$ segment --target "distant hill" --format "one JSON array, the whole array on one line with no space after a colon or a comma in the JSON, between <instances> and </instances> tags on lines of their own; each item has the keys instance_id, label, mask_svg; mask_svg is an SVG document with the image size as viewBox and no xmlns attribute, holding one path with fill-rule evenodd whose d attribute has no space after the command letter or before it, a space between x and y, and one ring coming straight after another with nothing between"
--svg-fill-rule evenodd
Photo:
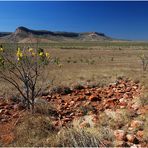
<instances>
[{"instance_id":1,"label":"distant hill","mask_svg":"<svg viewBox=\"0 0 148 148\"><path fill-rule=\"evenodd\" d=\"M11 32L0 32L0 37L6 36L11 34Z\"/></svg>"},{"instance_id":2,"label":"distant hill","mask_svg":"<svg viewBox=\"0 0 148 148\"><path fill-rule=\"evenodd\" d=\"M41 43L42 42L47 42L64 41L99 41L110 40L114 40L110 37L109 37L102 33L94 32L74 33L76 32L55 32L43 30L32 30L25 27L19 27L14 31L16 32L0 32L0 42L16 42L20 43L35 42L39 39Z\"/></svg>"}]
</instances>

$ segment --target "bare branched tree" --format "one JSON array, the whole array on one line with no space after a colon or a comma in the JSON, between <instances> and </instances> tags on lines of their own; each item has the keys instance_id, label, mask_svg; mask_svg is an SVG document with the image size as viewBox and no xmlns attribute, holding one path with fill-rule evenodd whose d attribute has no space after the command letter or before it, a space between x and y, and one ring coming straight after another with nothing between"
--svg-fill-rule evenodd
<instances>
[{"instance_id":1,"label":"bare branched tree","mask_svg":"<svg viewBox=\"0 0 148 148\"><path fill-rule=\"evenodd\" d=\"M48 53L44 53L44 50L43 49L39 49L35 50L31 48L21 50L20 48L17 49L17 53L12 52L11 54L6 51L1 45L0 48L0 73L0 78L10 83L11 84L18 90L22 97L24 105L33 112L34 110L34 103L35 99L39 94L41 92L41 88L38 88L37 90L37 82L40 75L43 69L49 62L49 55Z\"/></svg>"}]
</instances>

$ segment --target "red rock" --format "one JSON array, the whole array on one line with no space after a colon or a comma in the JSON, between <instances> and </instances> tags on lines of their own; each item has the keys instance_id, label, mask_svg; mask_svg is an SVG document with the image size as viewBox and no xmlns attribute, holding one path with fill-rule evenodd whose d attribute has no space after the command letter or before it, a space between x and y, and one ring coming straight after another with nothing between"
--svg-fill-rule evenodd
<instances>
[{"instance_id":1,"label":"red rock","mask_svg":"<svg viewBox=\"0 0 148 148\"><path fill-rule=\"evenodd\" d=\"M126 137L129 142L133 143L135 139L135 135L133 134L127 134Z\"/></svg>"},{"instance_id":2,"label":"red rock","mask_svg":"<svg viewBox=\"0 0 148 148\"><path fill-rule=\"evenodd\" d=\"M12 143L14 141L15 137L13 133L12 132L10 133L5 134L0 137L2 142L6 144L6 145Z\"/></svg>"},{"instance_id":3,"label":"red rock","mask_svg":"<svg viewBox=\"0 0 148 148\"><path fill-rule=\"evenodd\" d=\"M131 106L134 110L138 110L140 106L140 104L136 103L135 103Z\"/></svg>"},{"instance_id":4,"label":"red rock","mask_svg":"<svg viewBox=\"0 0 148 148\"><path fill-rule=\"evenodd\" d=\"M112 91L108 93L107 97L109 98L113 96L114 94L114 92Z\"/></svg>"},{"instance_id":5,"label":"red rock","mask_svg":"<svg viewBox=\"0 0 148 148\"><path fill-rule=\"evenodd\" d=\"M71 120L71 118L64 118L63 121L66 122Z\"/></svg>"},{"instance_id":6,"label":"red rock","mask_svg":"<svg viewBox=\"0 0 148 148\"><path fill-rule=\"evenodd\" d=\"M88 98L90 101L99 101L100 100L98 96L94 94L92 95Z\"/></svg>"},{"instance_id":7,"label":"red rock","mask_svg":"<svg viewBox=\"0 0 148 148\"><path fill-rule=\"evenodd\" d=\"M127 104L126 102L121 102L119 103L120 107L121 108L126 108Z\"/></svg>"},{"instance_id":8,"label":"red rock","mask_svg":"<svg viewBox=\"0 0 148 148\"><path fill-rule=\"evenodd\" d=\"M135 120L132 121L130 126L133 128L135 128L139 127L143 125L143 121Z\"/></svg>"},{"instance_id":9,"label":"red rock","mask_svg":"<svg viewBox=\"0 0 148 148\"><path fill-rule=\"evenodd\" d=\"M73 106L75 103L75 101L71 101L70 104L70 106Z\"/></svg>"},{"instance_id":10,"label":"red rock","mask_svg":"<svg viewBox=\"0 0 148 148\"><path fill-rule=\"evenodd\" d=\"M102 90L101 88L97 88L96 90L99 94Z\"/></svg>"},{"instance_id":11,"label":"red rock","mask_svg":"<svg viewBox=\"0 0 148 148\"><path fill-rule=\"evenodd\" d=\"M19 104L15 104L13 107L14 111L18 111L19 109Z\"/></svg>"},{"instance_id":12,"label":"red rock","mask_svg":"<svg viewBox=\"0 0 148 148\"><path fill-rule=\"evenodd\" d=\"M77 116L83 116L83 114L84 113L80 112L75 115Z\"/></svg>"},{"instance_id":13,"label":"red rock","mask_svg":"<svg viewBox=\"0 0 148 148\"><path fill-rule=\"evenodd\" d=\"M98 119L98 116L94 115L93 119L91 120L95 123L97 123Z\"/></svg>"},{"instance_id":14,"label":"red rock","mask_svg":"<svg viewBox=\"0 0 148 148\"><path fill-rule=\"evenodd\" d=\"M64 103L64 108L67 108L68 107L68 103L66 103L68 102Z\"/></svg>"},{"instance_id":15,"label":"red rock","mask_svg":"<svg viewBox=\"0 0 148 148\"><path fill-rule=\"evenodd\" d=\"M9 105L5 102L0 102L0 106L2 107L3 106Z\"/></svg>"},{"instance_id":16,"label":"red rock","mask_svg":"<svg viewBox=\"0 0 148 148\"><path fill-rule=\"evenodd\" d=\"M114 136L115 136L117 140L122 141L125 139L125 131L123 130L115 130L114 132Z\"/></svg>"},{"instance_id":17,"label":"red rock","mask_svg":"<svg viewBox=\"0 0 148 148\"><path fill-rule=\"evenodd\" d=\"M14 118L18 118L19 117L18 113L16 113L11 116Z\"/></svg>"},{"instance_id":18,"label":"red rock","mask_svg":"<svg viewBox=\"0 0 148 148\"><path fill-rule=\"evenodd\" d=\"M129 99L129 96L125 93L123 96L124 99Z\"/></svg>"},{"instance_id":19,"label":"red rock","mask_svg":"<svg viewBox=\"0 0 148 148\"><path fill-rule=\"evenodd\" d=\"M138 137L143 138L144 134L144 132L142 131L138 131L136 134Z\"/></svg>"},{"instance_id":20,"label":"red rock","mask_svg":"<svg viewBox=\"0 0 148 148\"><path fill-rule=\"evenodd\" d=\"M4 106L4 109L10 109L10 105L6 104L8 105Z\"/></svg>"},{"instance_id":21,"label":"red rock","mask_svg":"<svg viewBox=\"0 0 148 148\"><path fill-rule=\"evenodd\" d=\"M88 89L85 93L85 95L91 95L91 93Z\"/></svg>"},{"instance_id":22,"label":"red rock","mask_svg":"<svg viewBox=\"0 0 148 148\"><path fill-rule=\"evenodd\" d=\"M114 146L117 147L124 147L125 145L125 141L120 141L116 140L115 142L114 140Z\"/></svg>"},{"instance_id":23,"label":"red rock","mask_svg":"<svg viewBox=\"0 0 148 148\"><path fill-rule=\"evenodd\" d=\"M141 108L137 110L137 114L139 115L148 113L148 110L144 108Z\"/></svg>"},{"instance_id":24,"label":"red rock","mask_svg":"<svg viewBox=\"0 0 148 148\"><path fill-rule=\"evenodd\" d=\"M135 129L133 127L129 127L128 129L129 131L133 131Z\"/></svg>"},{"instance_id":25,"label":"red rock","mask_svg":"<svg viewBox=\"0 0 148 148\"><path fill-rule=\"evenodd\" d=\"M136 90L137 88L138 90L138 86L134 85L136 86L132 86L132 88Z\"/></svg>"},{"instance_id":26,"label":"red rock","mask_svg":"<svg viewBox=\"0 0 148 148\"><path fill-rule=\"evenodd\" d=\"M124 84L120 84L119 83L118 87L122 88L126 86Z\"/></svg>"},{"instance_id":27,"label":"red rock","mask_svg":"<svg viewBox=\"0 0 148 148\"><path fill-rule=\"evenodd\" d=\"M0 114L4 114L2 113L6 110L3 109L0 109Z\"/></svg>"},{"instance_id":28,"label":"red rock","mask_svg":"<svg viewBox=\"0 0 148 148\"><path fill-rule=\"evenodd\" d=\"M7 122L9 120L5 118L4 118L0 120L2 122Z\"/></svg>"},{"instance_id":29,"label":"red rock","mask_svg":"<svg viewBox=\"0 0 148 148\"><path fill-rule=\"evenodd\" d=\"M133 144L129 147L132 148L139 148L146 147L139 144Z\"/></svg>"},{"instance_id":30,"label":"red rock","mask_svg":"<svg viewBox=\"0 0 148 148\"><path fill-rule=\"evenodd\" d=\"M83 89L79 90L73 90L73 92L67 95L66 94L61 96L62 95L56 94L57 95L43 97L46 101L49 98L50 103L54 104L59 115L60 121L58 121L58 125L65 125L65 124L78 116L83 116L83 113L79 110L82 105L84 108L91 107L90 110L89 115L93 115L96 110L95 114L97 114L107 108L111 109L117 109L124 108L133 110L136 114L136 112L140 114L146 113L147 109L142 107L138 108L131 105L134 105L132 104L133 102L129 100L135 98L132 96L138 97L140 93L140 87L135 85L132 81L128 80L128 81L122 79L118 81L115 85L111 85L104 87L94 88L84 87ZM1 113L0 112L1 119L10 119L8 118L12 116L8 113L11 113L14 118L16 117L17 119L17 114L13 113L16 111L18 114L20 110L18 103L17 105L13 104L15 102L10 102L6 103L2 102L1 104L0 102L0 109L2 109L6 110L5 114L4 115L4 111L0 111ZM135 126L137 126L137 125L132 123L131 129L134 130ZM98 118L94 118L93 122L97 122ZM122 139L121 137L121 133L119 133L120 137L116 139ZM56 118L52 119L55 120L59 120ZM137 86L134 89L133 86ZM132 109L136 108L136 110Z\"/></svg>"},{"instance_id":31,"label":"red rock","mask_svg":"<svg viewBox=\"0 0 148 148\"><path fill-rule=\"evenodd\" d=\"M85 96L81 95L77 98L77 101L81 101L85 100Z\"/></svg>"},{"instance_id":32,"label":"red rock","mask_svg":"<svg viewBox=\"0 0 148 148\"><path fill-rule=\"evenodd\" d=\"M58 121L54 121L53 124L54 126L58 126L59 124L59 122Z\"/></svg>"},{"instance_id":33,"label":"red rock","mask_svg":"<svg viewBox=\"0 0 148 148\"><path fill-rule=\"evenodd\" d=\"M125 91L128 92L129 92L133 89L131 87L127 87Z\"/></svg>"},{"instance_id":34,"label":"red rock","mask_svg":"<svg viewBox=\"0 0 148 148\"><path fill-rule=\"evenodd\" d=\"M74 115L73 111L69 116L74 116Z\"/></svg>"},{"instance_id":35,"label":"red rock","mask_svg":"<svg viewBox=\"0 0 148 148\"><path fill-rule=\"evenodd\" d=\"M9 111L10 110L6 110L5 109L4 114L9 116L10 115L11 115Z\"/></svg>"}]
</instances>

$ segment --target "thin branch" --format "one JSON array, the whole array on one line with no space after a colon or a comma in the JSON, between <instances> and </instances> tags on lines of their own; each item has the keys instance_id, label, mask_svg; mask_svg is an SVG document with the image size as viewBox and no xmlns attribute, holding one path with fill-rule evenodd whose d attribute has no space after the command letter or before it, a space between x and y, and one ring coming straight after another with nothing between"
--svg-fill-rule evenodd
<instances>
[{"instance_id":1,"label":"thin branch","mask_svg":"<svg viewBox=\"0 0 148 148\"><path fill-rule=\"evenodd\" d=\"M14 81L14 80L7 78L3 76L0 76L0 78L5 80L12 84L20 93L23 97L24 99L29 100L23 93L20 88L18 84L15 82Z\"/></svg>"}]
</instances>

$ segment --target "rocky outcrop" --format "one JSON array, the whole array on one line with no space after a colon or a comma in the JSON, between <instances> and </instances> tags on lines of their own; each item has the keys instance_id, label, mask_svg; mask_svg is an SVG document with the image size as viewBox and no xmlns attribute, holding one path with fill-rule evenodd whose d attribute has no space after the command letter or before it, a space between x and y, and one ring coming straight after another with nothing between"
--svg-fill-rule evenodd
<instances>
[{"instance_id":1,"label":"rocky outcrop","mask_svg":"<svg viewBox=\"0 0 148 148\"><path fill-rule=\"evenodd\" d=\"M29 29L25 27L21 26L16 29L15 32L11 33L0 33L1 40L2 40L4 36L5 41L6 40L18 42L22 42L22 40L27 42L26 38L27 39L31 37L33 41L36 37L40 37L40 39L47 39L43 41L49 42L48 41L48 40L59 41L72 41L70 40L77 41L97 41L108 40L112 40L111 38L102 33L94 32L85 32L81 33L71 32L56 32L44 30L35 30Z\"/></svg>"}]
</instances>

